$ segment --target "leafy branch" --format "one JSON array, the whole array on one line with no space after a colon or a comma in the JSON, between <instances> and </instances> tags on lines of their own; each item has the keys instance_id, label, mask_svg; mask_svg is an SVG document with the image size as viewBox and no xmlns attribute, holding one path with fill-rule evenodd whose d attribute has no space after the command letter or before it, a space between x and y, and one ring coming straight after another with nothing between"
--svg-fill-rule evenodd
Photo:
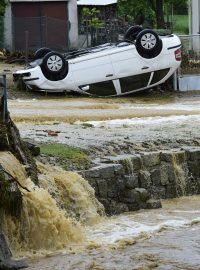
<instances>
[{"instance_id":1,"label":"leafy branch","mask_svg":"<svg viewBox=\"0 0 200 270\"><path fill-rule=\"evenodd\" d=\"M84 16L85 16L88 23L88 26L92 27L96 29L97 29L104 26L105 25L98 17L98 16L100 13L100 11L95 8L90 9L88 8L83 8L83 10L82 11Z\"/></svg>"}]
</instances>

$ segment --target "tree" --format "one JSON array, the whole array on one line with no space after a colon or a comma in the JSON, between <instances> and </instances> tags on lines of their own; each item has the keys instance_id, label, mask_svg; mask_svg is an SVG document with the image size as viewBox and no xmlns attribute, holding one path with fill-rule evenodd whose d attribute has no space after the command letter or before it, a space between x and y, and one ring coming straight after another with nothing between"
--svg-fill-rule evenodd
<instances>
[{"instance_id":1,"label":"tree","mask_svg":"<svg viewBox=\"0 0 200 270\"><path fill-rule=\"evenodd\" d=\"M154 11L152 7L152 1L148 0L133 0L135 1L127 0L118 0L118 11L119 15L125 17L126 20L134 22L133 21L140 15L138 14L142 14L146 16L154 16Z\"/></svg>"},{"instance_id":2,"label":"tree","mask_svg":"<svg viewBox=\"0 0 200 270\"><path fill-rule=\"evenodd\" d=\"M163 7L163 0L156 0L155 10L156 16L157 27L160 28L165 28L164 12Z\"/></svg>"},{"instance_id":3,"label":"tree","mask_svg":"<svg viewBox=\"0 0 200 270\"><path fill-rule=\"evenodd\" d=\"M187 0L165 0L165 5L173 5L175 10L182 12L179 14L183 14L185 11L186 9L187 11L188 2Z\"/></svg>"},{"instance_id":4,"label":"tree","mask_svg":"<svg viewBox=\"0 0 200 270\"><path fill-rule=\"evenodd\" d=\"M96 30L101 27L105 25L104 24L98 17L98 16L100 13L100 11L95 8L90 9L85 7L84 9L83 7L82 13L86 20L87 34L87 46L89 45L88 42L88 33L90 29L91 39L92 46L94 46L96 42Z\"/></svg>"},{"instance_id":5,"label":"tree","mask_svg":"<svg viewBox=\"0 0 200 270\"><path fill-rule=\"evenodd\" d=\"M130 21L134 22L138 15L138 14L142 14L147 18L152 18L156 23L156 27L159 28L164 28L165 24L164 13L164 7L173 5L177 10L181 5L181 9L186 9L187 7L187 0L133 0L135 1L127 0L118 0L118 7L119 15L123 16Z\"/></svg>"},{"instance_id":6,"label":"tree","mask_svg":"<svg viewBox=\"0 0 200 270\"><path fill-rule=\"evenodd\" d=\"M2 16L3 18L5 11L6 4L5 0L0 0L0 18Z\"/></svg>"},{"instance_id":7,"label":"tree","mask_svg":"<svg viewBox=\"0 0 200 270\"><path fill-rule=\"evenodd\" d=\"M16 178L7 172L1 164L0 166L0 231L0 269L19 269L27 267L26 263L22 261L21 262L13 261L11 259L12 254L7 244L6 239L3 233L3 220L5 215L15 217L16 220L21 218L20 212L22 207L23 198L23 194L20 189L21 188L30 191L19 182L17 176ZM19 161L23 164L25 169L33 182L36 184L38 183L37 168L36 163L29 150L26 143L21 140L19 131L12 120L11 121L10 115L7 109L7 99L6 84L4 78L0 77L0 151L6 151L12 152ZM3 94L1 90L2 86L3 87Z\"/></svg>"}]
</instances>

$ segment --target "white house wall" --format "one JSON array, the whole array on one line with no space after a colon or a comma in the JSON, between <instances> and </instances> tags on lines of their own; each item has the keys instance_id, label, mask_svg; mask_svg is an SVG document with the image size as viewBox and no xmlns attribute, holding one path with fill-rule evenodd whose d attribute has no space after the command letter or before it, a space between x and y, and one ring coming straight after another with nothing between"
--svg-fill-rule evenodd
<instances>
[{"instance_id":1,"label":"white house wall","mask_svg":"<svg viewBox=\"0 0 200 270\"><path fill-rule=\"evenodd\" d=\"M200 1L198 0L191 0L191 33L192 35L196 35L200 34ZM199 53L200 49L200 37L196 36L193 39L193 50Z\"/></svg>"},{"instance_id":2,"label":"white house wall","mask_svg":"<svg viewBox=\"0 0 200 270\"><path fill-rule=\"evenodd\" d=\"M68 10L69 28L69 45L71 49L76 49L78 46L78 25L77 8L77 1L75 0L69 0L68 5Z\"/></svg>"},{"instance_id":3,"label":"white house wall","mask_svg":"<svg viewBox=\"0 0 200 270\"><path fill-rule=\"evenodd\" d=\"M200 1L196 0L192 0L192 1L191 5L192 4L191 8L192 16L191 15L192 22L192 26L191 24L192 30L191 28L192 32L190 33L195 34L199 34L200 30Z\"/></svg>"}]
</instances>

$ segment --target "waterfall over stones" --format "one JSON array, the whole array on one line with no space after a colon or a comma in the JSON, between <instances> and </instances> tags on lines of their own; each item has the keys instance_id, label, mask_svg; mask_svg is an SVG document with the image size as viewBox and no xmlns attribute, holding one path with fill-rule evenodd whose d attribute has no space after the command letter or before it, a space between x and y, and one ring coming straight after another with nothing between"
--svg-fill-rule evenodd
<instances>
[{"instance_id":1,"label":"waterfall over stones","mask_svg":"<svg viewBox=\"0 0 200 270\"><path fill-rule=\"evenodd\" d=\"M106 214L113 214L136 210L143 208L157 208L161 207L161 203L160 199L168 199L183 196L199 194L200 192L200 147L188 147L184 149L172 149L167 151L149 152L130 155L108 156L103 158L100 162L98 160L98 165L89 170L80 172L89 182L95 190L97 198L105 207Z\"/></svg>"}]
</instances>

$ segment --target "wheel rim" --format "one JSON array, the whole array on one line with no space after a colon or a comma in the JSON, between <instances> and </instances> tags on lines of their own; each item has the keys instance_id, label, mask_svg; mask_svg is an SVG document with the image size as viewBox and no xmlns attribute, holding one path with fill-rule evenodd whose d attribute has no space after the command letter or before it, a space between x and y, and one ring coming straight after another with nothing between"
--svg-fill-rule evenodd
<instances>
[{"instance_id":1,"label":"wheel rim","mask_svg":"<svg viewBox=\"0 0 200 270\"><path fill-rule=\"evenodd\" d=\"M47 61L47 66L50 71L56 72L58 71L62 68L63 64L61 57L57 55L53 55L49 57Z\"/></svg>"},{"instance_id":2,"label":"wheel rim","mask_svg":"<svg viewBox=\"0 0 200 270\"><path fill-rule=\"evenodd\" d=\"M155 35L151 33L146 33L148 34L144 34L141 39L141 43L142 47L148 50L153 49L155 47L157 40L156 42L156 38Z\"/></svg>"}]
</instances>

